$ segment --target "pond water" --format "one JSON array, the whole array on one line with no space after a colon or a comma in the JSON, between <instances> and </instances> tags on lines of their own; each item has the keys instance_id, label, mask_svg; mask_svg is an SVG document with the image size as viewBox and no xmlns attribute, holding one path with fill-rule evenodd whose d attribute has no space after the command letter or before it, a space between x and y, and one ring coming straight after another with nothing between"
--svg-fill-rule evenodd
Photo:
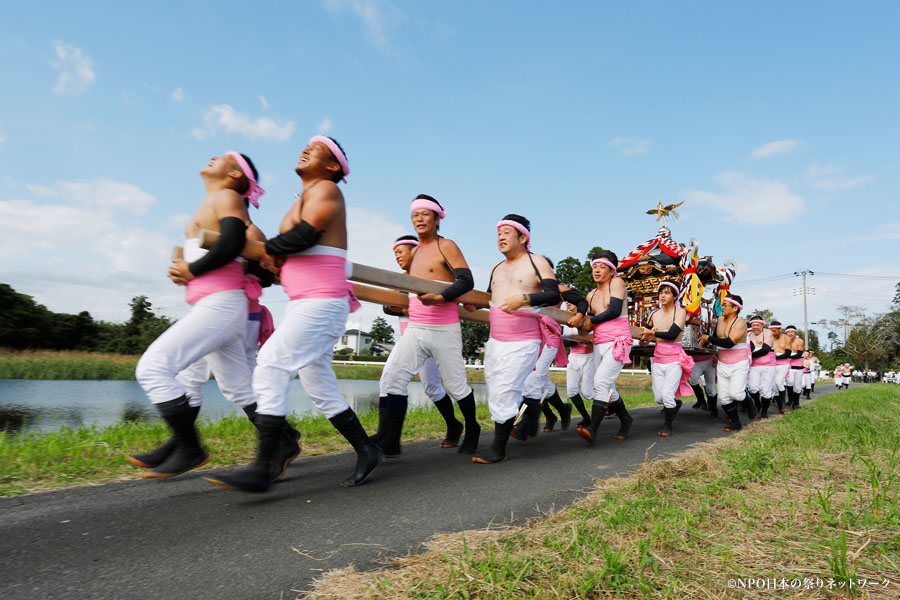
<instances>
[{"instance_id":1,"label":"pond water","mask_svg":"<svg viewBox=\"0 0 900 600\"><path fill-rule=\"evenodd\" d=\"M61 381L39 380L0 380L0 430L19 431L55 431L63 427L76 428L94 425L104 426L128 421L144 421L156 419L157 413L136 381ZM375 380L338 380L339 388L355 411L359 413L377 407L379 382ZM214 380L204 385L204 402L200 417L215 420L229 414L242 414L241 409L225 399ZM296 378L291 384L289 395L289 410L296 415L318 414L312 402L302 389ZM422 406L430 403L420 382L412 382L409 386L409 406ZM484 384L472 384L477 402L487 402L487 392Z\"/></svg>"}]
</instances>

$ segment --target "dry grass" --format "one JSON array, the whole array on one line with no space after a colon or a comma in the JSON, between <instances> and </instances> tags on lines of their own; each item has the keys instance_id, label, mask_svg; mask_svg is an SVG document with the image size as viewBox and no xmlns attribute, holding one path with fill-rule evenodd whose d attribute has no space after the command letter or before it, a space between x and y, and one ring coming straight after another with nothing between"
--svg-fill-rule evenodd
<instances>
[{"instance_id":1,"label":"dry grass","mask_svg":"<svg viewBox=\"0 0 900 600\"><path fill-rule=\"evenodd\" d=\"M429 542L427 552L391 560L387 568L374 572L356 572L352 567L327 573L306 598L376 599L442 598L745 598L749 599L849 597L900 599L900 402L884 387L874 399L870 388L818 401L816 405L730 437L697 446L669 459L647 462L630 476L597 481L597 488L586 498L562 511L520 528L443 535ZM811 578L813 589L729 589L730 578L783 578L789 580ZM847 592L846 580L869 580L868 586ZM829 580L844 581L845 588L827 589Z\"/></svg>"}]
</instances>

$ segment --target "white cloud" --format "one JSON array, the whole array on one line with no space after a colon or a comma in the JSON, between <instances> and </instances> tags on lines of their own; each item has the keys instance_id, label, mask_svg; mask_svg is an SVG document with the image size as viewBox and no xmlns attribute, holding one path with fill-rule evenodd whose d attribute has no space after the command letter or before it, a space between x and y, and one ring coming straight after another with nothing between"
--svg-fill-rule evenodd
<instances>
[{"instance_id":1,"label":"white cloud","mask_svg":"<svg viewBox=\"0 0 900 600\"><path fill-rule=\"evenodd\" d=\"M320 134L327 134L332 128L333 124L331 118L326 117L323 120L316 124L317 129Z\"/></svg>"},{"instance_id":2,"label":"white cloud","mask_svg":"<svg viewBox=\"0 0 900 600\"><path fill-rule=\"evenodd\" d=\"M57 94L67 94L76 95L84 93L96 79L96 75L93 69L93 62L88 56L84 55L81 49L58 40L54 44L56 55L59 61L49 63L56 69L61 72L52 91Z\"/></svg>"},{"instance_id":3,"label":"white cloud","mask_svg":"<svg viewBox=\"0 0 900 600\"><path fill-rule=\"evenodd\" d=\"M900 239L900 221L895 223L880 225L877 227L877 231L872 237L876 239Z\"/></svg>"},{"instance_id":4,"label":"white cloud","mask_svg":"<svg viewBox=\"0 0 900 600\"><path fill-rule=\"evenodd\" d=\"M166 269L176 238L132 224L128 214L144 214L156 199L131 184L106 180L87 182L63 182L51 187L30 186L32 193L49 196L44 190L51 190L56 195L50 200L0 199L0 227L4 232L4 243L0 248L0 279L21 292L31 295L54 311L74 313L87 310L96 318L117 321L127 320L129 314L128 301L136 295L146 293L154 304L183 305L183 290L172 285L166 278Z\"/></svg>"},{"instance_id":5,"label":"white cloud","mask_svg":"<svg viewBox=\"0 0 900 600\"><path fill-rule=\"evenodd\" d=\"M619 148L622 155L627 156L631 156L647 152L652 144L652 140L635 138L619 137L614 137L609 143L609 147Z\"/></svg>"},{"instance_id":6,"label":"white cloud","mask_svg":"<svg viewBox=\"0 0 900 600\"><path fill-rule=\"evenodd\" d=\"M831 164L820 165L813 160L806 173L806 178L815 189L826 191L830 191L845 190L854 188L874 180L874 175L846 176L839 176L843 170Z\"/></svg>"},{"instance_id":7,"label":"white cloud","mask_svg":"<svg viewBox=\"0 0 900 600\"><path fill-rule=\"evenodd\" d=\"M391 37L394 29L407 21L406 15L395 6L387 0L324 0L323 4L327 10L336 13L350 13L361 21L365 37L371 43L381 52L385 54L392 54L392 44Z\"/></svg>"},{"instance_id":8,"label":"white cloud","mask_svg":"<svg viewBox=\"0 0 900 600\"><path fill-rule=\"evenodd\" d=\"M181 88L177 88L172 92L171 97L173 101L178 102L183 102L186 98L186 94Z\"/></svg>"},{"instance_id":9,"label":"white cloud","mask_svg":"<svg viewBox=\"0 0 900 600\"><path fill-rule=\"evenodd\" d=\"M268 109L270 105L269 103L263 95L260 95L259 98L263 111Z\"/></svg>"},{"instance_id":10,"label":"white cloud","mask_svg":"<svg viewBox=\"0 0 900 600\"><path fill-rule=\"evenodd\" d=\"M204 128L196 128L191 131L191 135L201 140L222 130L228 133L243 135L252 139L263 139L271 141L286 141L291 137L296 128L296 123L292 121L279 122L267 117L254 118L238 111L228 104L212 106L203 117Z\"/></svg>"},{"instance_id":11,"label":"white cloud","mask_svg":"<svg viewBox=\"0 0 900 600\"><path fill-rule=\"evenodd\" d=\"M172 228L178 230L184 230L191 216L191 215L184 213L179 213L171 216L168 221L168 225Z\"/></svg>"},{"instance_id":12,"label":"white cloud","mask_svg":"<svg viewBox=\"0 0 900 600\"><path fill-rule=\"evenodd\" d=\"M6 136L5 135L1 130L0 133L0 145L4 144L7 140Z\"/></svg>"},{"instance_id":13,"label":"white cloud","mask_svg":"<svg viewBox=\"0 0 900 600\"><path fill-rule=\"evenodd\" d=\"M786 140L773 141L756 148L751 152L750 157L757 159L784 155L788 154L805 143L792 139L784 139Z\"/></svg>"},{"instance_id":14,"label":"white cloud","mask_svg":"<svg viewBox=\"0 0 900 600\"><path fill-rule=\"evenodd\" d=\"M56 197L59 195L57 191L45 186L26 184L25 187L33 196L38 197Z\"/></svg>"},{"instance_id":15,"label":"white cloud","mask_svg":"<svg viewBox=\"0 0 900 600\"><path fill-rule=\"evenodd\" d=\"M692 204L704 206L726 213L731 220L755 224L767 224L773 222L785 223L792 221L805 212L805 201L802 197L790 191L787 185L782 182L756 179L741 173L731 171L718 174L713 180L723 189L718 194L699 190L688 190L683 196Z\"/></svg>"}]
</instances>

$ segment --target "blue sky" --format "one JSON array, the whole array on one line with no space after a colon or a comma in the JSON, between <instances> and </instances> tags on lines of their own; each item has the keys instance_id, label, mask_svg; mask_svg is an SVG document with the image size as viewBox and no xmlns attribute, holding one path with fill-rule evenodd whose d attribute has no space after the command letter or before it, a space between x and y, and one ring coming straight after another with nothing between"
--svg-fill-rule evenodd
<instances>
[{"instance_id":1,"label":"blue sky","mask_svg":"<svg viewBox=\"0 0 900 600\"><path fill-rule=\"evenodd\" d=\"M449 209L441 232L458 242L473 267L479 289L497 259L494 223L509 211L526 215L533 223L534 249L556 260L602 245L623 255L656 233L656 222L644 212L661 202L686 202L671 229L679 242L698 237L702 253L735 260L741 269L733 287L751 307L772 309L782 321L802 321L798 279L752 282L798 270L867 276L811 278L810 320L837 318L837 305L859 305L872 315L887 308L900 275L900 217L896 212L900 166L898 4L889 2L705 3L436 3L364 0L292 3L113 3L17 5L5 6L0 69L6 90L0 97L0 221L6 233L0 249L0 279L57 311L89 310L99 319L124 320L129 298L142 293L170 317L184 314L183 296L165 277L169 253L204 190L197 171L213 156L234 148L254 158L268 192L253 220L273 233L300 183L291 169L308 136L325 131L345 146L353 172L344 190L350 210L350 257L361 262L392 268L391 240L409 230L408 203L418 192L434 195ZM264 296L278 316L286 296L277 288ZM371 307L350 317L365 328L378 312Z\"/></svg>"}]
</instances>

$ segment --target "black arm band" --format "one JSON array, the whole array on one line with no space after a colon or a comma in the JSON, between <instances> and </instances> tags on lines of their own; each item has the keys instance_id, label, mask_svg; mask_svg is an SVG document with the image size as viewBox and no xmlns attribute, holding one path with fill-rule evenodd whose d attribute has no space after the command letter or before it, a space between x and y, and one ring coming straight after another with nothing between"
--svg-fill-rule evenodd
<instances>
[{"instance_id":1,"label":"black arm band","mask_svg":"<svg viewBox=\"0 0 900 600\"><path fill-rule=\"evenodd\" d=\"M401 311L395 311L386 306L387 305L383 306L383 312L388 315L400 317L405 316L403 312Z\"/></svg>"},{"instance_id":2,"label":"black arm band","mask_svg":"<svg viewBox=\"0 0 900 600\"><path fill-rule=\"evenodd\" d=\"M246 224L240 219L236 217L227 217L219 221L221 237L211 246L206 254L189 265L189 271L195 276L201 275L224 266L239 256L244 247L246 240Z\"/></svg>"},{"instance_id":3,"label":"black arm band","mask_svg":"<svg viewBox=\"0 0 900 600\"><path fill-rule=\"evenodd\" d=\"M591 323L596 325L608 321L621 315L622 310L624 303L622 299L610 296L609 307L601 313L592 317L591 318Z\"/></svg>"},{"instance_id":4,"label":"black arm band","mask_svg":"<svg viewBox=\"0 0 900 600\"><path fill-rule=\"evenodd\" d=\"M561 297L568 303L576 307L576 312L583 315L587 313L588 309L588 304L586 300L577 290L570 289L561 293Z\"/></svg>"},{"instance_id":5,"label":"black arm band","mask_svg":"<svg viewBox=\"0 0 900 600\"><path fill-rule=\"evenodd\" d=\"M674 341L677 337L682 331L682 328L677 325L678 324L673 323L670 328L667 332L655 332L654 336L658 339L666 341Z\"/></svg>"},{"instance_id":6,"label":"black arm band","mask_svg":"<svg viewBox=\"0 0 900 600\"><path fill-rule=\"evenodd\" d=\"M714 335L709 335L709 342L715 345L726 349L731 348L736 344L730 337L721 338Z\"/></svg>"},{"instance_id":7,"label":"black arm band","mask_svg":"<svg viewBox=\"0 0 900 600\"><path fill-rule=\"evenodd\" d=\"M752 358L759 358L773 351L773 350L768 344L764 343L761 348L752 352Z\"/></svg>"},{"instance_id":8,"label":"black arm band","mask_svg":"<svg viewBox=\"0 0 900 600\"><path fill-rule=\"evenodd\" d=\"M455 279L453 283L439 294L444 298L446 302L452 302L465 293L474 289L474 280L470 269L466 268L453 269Z\"/></svg>"},{"instance_id":9,"label":"black arm band","mask_svg":"<svg viewBox=\"0 0 900 600\"><path fill-rule=\"evenodd\" d=\"M793 359L798 359L803 358L803 351L798 351L791 354L790 358Z\"/></svg>"},{"instance_id":10,"label":"black arm band","mask_svg":"<svg viewBox=\"0 0 900 600\"><path fill-rule=\"evenodd\" d=\"M259 281L262 288L270 287L273 284L275 275L270 271L261 267L259 261L253 260L247 260L245 269L247 273L254 275Z\"/></svg>"},{"instance_id":11,"label":"black arm band","mask_svg":"<svg viewBox=\"0 0 900 600\"><path fill-rule=\"evenodd\" d=\"M266 252L271 255L286 255L299 253L315 245L322 233L315 230L312 225L302 219L298 224L288 231L268 240L265 245Z\"/></svg>"},{"instance_id":12,"label":"black arm band","mask_svg":"<svg viewBox=\"0 0 900 600\"><path fill-rule=\"evenodd\" d=\"M553 306L559 303L561 299L557 280L548 278L540 280L542 292L533 293L528 295L530 306Z\"/></svg>"},{"instance_id":13,"label":"black arm band","mask_svg":"<svg viewBox=\"0 0 900 600\"><path fill-rule=\"evenodd\" d=\"M791 354L790 350L786 350L783 354L776 354L776 359L780 359L781 360L790 358Z\"/></svg>"}]
</instances>

